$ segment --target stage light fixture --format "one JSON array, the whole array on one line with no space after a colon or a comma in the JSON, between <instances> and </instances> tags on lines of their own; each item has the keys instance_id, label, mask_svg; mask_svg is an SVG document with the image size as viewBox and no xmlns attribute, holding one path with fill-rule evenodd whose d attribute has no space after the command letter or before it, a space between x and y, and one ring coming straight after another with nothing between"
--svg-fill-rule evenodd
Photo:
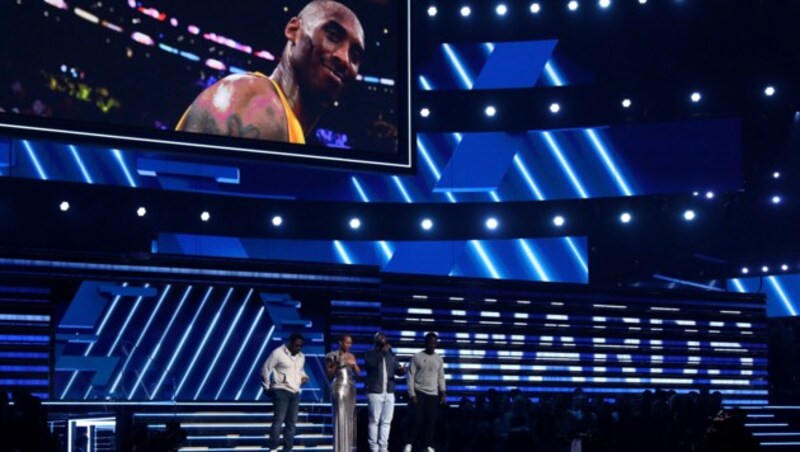
<instances>
[{"instance_id":1,"label":"stage light fixture","mask_svg":"<svg viewBox=\"0 0 800 452\"><path fill-rule=\"evenodd\" d=\"M611 4L611 0L599 0L599 6L604 9L609 7Z\"/></svg>"},{"instance_id":2,"label":"stage light fixture","mask_svg":"<svg viewBox=\"0 0 800 452\"><path fill-rule=\"evenodd\" d=\"M529 9L532 14L538 14L541 10L541 5L538 3L535 2L531 4Z\"/></svg>"},{"instance_id":3,"label":"stage light fixture","mask_svg":"<svg viewBox=\"0 0 800 452\"><path fill-rule=\"evenodd\" d=\"M560 110L560 105L557 103L552 103L549 107L550 112L554 114L558 113Z\"/></svg>"},{"instance_id":4,"label":"stage light fixture","mask_svg":"<svg viewBox=\"0 0 800 452\"><path fill-rule=\"evenodd\" d=\"M424 118L426 118L430 116L430 112L429 108L425 107L420 110L420 116Z\"/></svg>"},{"instance_id":5,"label":"stage light fixture","mask_svg":"<svg viewBox=\"0 0 800 452\"><path fill-rule=\"evenodd\" d=\"M432 219L426 218L421 221L421 226L423 230L428 230L432 229L433 225Z\"/></svg>"},{"instance_id":6,"label":"stage light fixture","mask_svg":"<svg viewBox=\"0 0 800 452\"><path fill-rule=\"evenodd\" d=\"M639 4L646 4L647 2L647 0L638 0L639 2Z\"/></svg>"},{"instance_id":7,"label":"stage light fixture","mask_svg":"<svg viewBox=\"0 0 800 452\"><path fill-rule=\"evenodd\" d=\"M460 13L462 17L466 17L470 16L471 12L471 8L468 6L464 6L460 9Z\"/></svg>"},{"instance_id":8,"label":"stage light fixture","mask_svg":"<svg viewBox=\"0 0 800 452\"><path fill-rule=\"evenodd\" d=\"M683 218L687 221L693 221L696 217L696 213L692 210L686 210L683 215Z\"/></svg>"},{"instance_id":9,"label":"stage light fixture","mask_svg":"<svg viewBox=\"0 0 800 452\"><path fill-rule=\"evenodd\" d=\"M626 108L630 108L632 104L632 102L631 100L626 98L622 102L622 107L628 109Z\"/></svg>"},{"instance_id":10,"label":"stage light fixture","mask_svg":"<svg viewBox=\"0 0 800 452\"><path fill-rule=\"evenodd\" d=\"M698 191L694 191L693 194L694 198L695 197L699 196L699 192Z\"/></svg>"},{"instance_id":11,"label":"stage light fixture","mask_svg":"<svg viewBox=\"0 0 800 452\"><path fill-rule=\"evenodd\" d=\"M70 205L68 201L62 201L59 206L60 210L63 212L65 212L69 210L70 209Z\"/></svg>"},{"instance_id":12,"label":"stage light fixture","mask_svg":"<svg viewBox=\"0 0 800 452\"><path fill-rule=\"evenodd\" d=\"M427 10L429 17L434 17L438 14L438 10L436 6L430 6Z\"/></svg>"},{"instance_id":13,"label":"stage light fixture","mask_svg":"<svg viewBox=\"0 0 800 452\"><path fill-rule=\"evenodd\" d=\"M145 207L139 207L136 212L138 217L143 217L146 215L147 211Z\"/></svg>"},{"instance_id":14,"label":"stage light fixture","mask_svg":"<svg viewBox=\"0 0 800 452\"><path fill-rule=\"evenodd\" d=\"M560 227L564 225L565 224L565 220L563 216L559 215L558 215L553 218L553 222L555 226Z\"/></svg>"},{"instance_id":15,"label":"stage light fixture","mask_svg":"<svg viewBox=\"0 0 800 452\"><path fill-rule=\"evenodd\" d=\"M769 267L765 265L761 267L762 272L765 273L769 272Z\"/></svg>"},{"instance_id":16,"label":"stage light fixture","mask_svg":"<svg viewBox=\"0 0 800 452\"><path fill-rule=\"evenodd\" d=\"M271 221L273 225L273 226L278 227L282 225L283 221L282 217L278 215L275 215L272 219Z\"/></svg>"},{"instance_id":17,"label":"stage light fixture","mask_svg":"<svg viewBox=\"0 0 800 452\"><path fill-rule=\"evenodd\" d=\"M207 211L203 211L200 217L203 222L206 222L210 220L210 213Z\"/></svg>"},{"instance_id":18,"label":"stage light fixture","mask_svg":"<svg viewBox=\"0 0 800 452\"><path fill-rule=\"evenodd\" d=\"M625 212L620 215L620 221L625 224L629 223L632 219L632 215L630 213L626 212Z\"/></svg>"},{"instance_id":19,"label":"stage light fixture","mask_svg":"<svg viewBox=\"0 0 800 452\"><path fill-rule=\"evenodd\" d=\"M487 229L491 230L495 230L499 225L499 223L497 219L493 217L491 217L486 220L485 226L486 224Z\"/></svg>"},{"instance_id":20,"label":"stage light fixture","mask_svg":"<svg viewBox=\"0 0 800 452\"><path fill-rule=\"evenodd\" d=\"M698 103L702 98L701 94L698 92L693 92L690 97L691 101L695 103Z\"/></svg>"},{"instance_id":21,"label":"stage light fixture","mask_svg":"<svg viewBox=\"0 0 800 452\"><path fill-rule=\"evenodd\" d=\"M486 116L490 117L494 117L496 115L496 111L497 112L495 107L491 105L490 105L485 108L485 112Z\"/></svg>"},{"instance_id":22,"label":"stage light fixture","mask_svg":"<svg viewBox=\"0 0 800 452\"><path fill-rule=\"evenodd\" d=\"M781 266L781 270L784 271L788 271L789 268L788 265L784 264L782 265Z\"/></svg>"},{"instance_id":23,"label":"stage light fixture","mask_svg":"<svg viewBox=\"0 0 800 452\"><path fill-rule=\"evenodd\" d=\"M579 5L579 3L575 0L573 0L568 3L568 9L571 11L575 11L578 9Z\"/></svg>"},{"instance_id":24,"label":"stage light fixture","mask_svg":"<svg viewBox=\"0 0 800 452\"><path fill-rule=\"evenodd\" d=\"M506 5L504 4L498 4L495 10L497 15L502 16L504 16L508 11L508 9Z\"/></svg>"},{"instance_id":25,"label":"stage light fixture","mask_svg":"<svg viewBox=\"0 0 800 452\"><path fill-rule=\"evenodd\" d=\"M361 226L361 222L359 218L352 218L349 222L349 224L350 228L356 230L360 228Z\"/></svg>"},{"instance_id":26,"label":"stage light fixture","mask_svg":"<svg viewBox=\"0 0 800 452\"><path fill-rule=\"evenodd\" d=\"M715 196L714 192L710 191L708 191L707 193L706 191L705 197L708 199L713 199Z\"/></svg>"},{"instance_id":27,"label":"stage light fixture","mask_svg":"<svg viewBox=\"0 0 800 452\"><path fill-rule=\"evenodd\" d=\"M747 274L749 273L749 269L748 267L744 267L741 269L741 273L743 274Z\"/></svg>"},{"instance_id":28,"label":"stage light fixture","mask_svg":"<svg viewBox=\"0 0 800 452\"><path fill-rule=\"evenodd\" d=\"M772 86L767 86L764 90L764 94L769 97L773 96L774 95L776 91L774 87Z\"/></svg>"},{"instance_id":29,"label":"stage light fixture","mask_svg":"<svg viewBox=\"0 0 800 452\"><path fill-rule=\"evenodd\" d=\"M771 198L771 202L774 204L780 204L782 200L782 199L780 196L776 195Z\"/></svg>"},{"instance_id":30,"label":"stage light fixture","mask_svg":"<svg viewBox=\"0 0 800 452\"><path fill-rule=\"evenodd\" d=\"M777 171L773 173L773 178L775 179L779 179L781 175L779 171L778 173Z\"/></svg>"}]
</instances>

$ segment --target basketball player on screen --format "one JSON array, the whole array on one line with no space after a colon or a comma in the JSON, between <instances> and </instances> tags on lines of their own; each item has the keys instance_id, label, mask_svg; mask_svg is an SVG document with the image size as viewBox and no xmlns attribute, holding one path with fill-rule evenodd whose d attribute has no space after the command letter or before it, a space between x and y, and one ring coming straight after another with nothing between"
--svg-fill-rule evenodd
<instances>
[{"instance_id":1,"label":"basketball player on screen","mask_svg":"<svg viewBox=\"0 0 800 452\"><path fill-rule=\"evenodd\" d=\"M364 51L364 32L359 20L349 8L333 0L314 0L303 8L297 16L290 19L284 29L287 42L277 67L269 77L259 73L230 75L203 91L187 109L175 129L183 131L305 144L304 131L310 130L327 107L337 100L343 91L357 76Z\"/></svg>"}]
</instances>

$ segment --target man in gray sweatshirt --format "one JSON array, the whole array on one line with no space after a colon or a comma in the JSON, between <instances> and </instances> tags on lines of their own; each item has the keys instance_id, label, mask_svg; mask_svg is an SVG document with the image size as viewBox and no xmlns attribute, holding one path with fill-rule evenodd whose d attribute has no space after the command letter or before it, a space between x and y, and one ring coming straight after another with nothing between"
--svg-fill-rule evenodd
<instances>
[{"instance_id":1,"label":"man in gray sweatshirt","mask_svg":"<svg viewBox=\"0 0 800 452\"><path fill-rule=\"evenodd\" d=\"M430 452L434 452L433 445L435 429L440 404L446 403L446 392L444 368L444 363L441 355L436 354L435 350L438 343L438 337L435 333L431 332L425 335L425 349L415 354L411 360L407 377L408 390L414 415L414 420L404 452L411 452L415 444Z\"/></svg>"}]
</instances>

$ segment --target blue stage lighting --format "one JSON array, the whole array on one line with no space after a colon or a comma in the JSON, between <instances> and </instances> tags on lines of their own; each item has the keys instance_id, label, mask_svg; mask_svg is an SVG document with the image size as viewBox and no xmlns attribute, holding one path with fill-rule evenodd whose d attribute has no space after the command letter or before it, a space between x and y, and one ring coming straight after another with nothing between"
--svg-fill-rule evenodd
<instances>
[{"instance_id":1,"label":"blue stage lighting","mask_svg":"<svg viewBox=\"0 0 800 452\"><path fill-rule=\"evenodd\" d=\"M147 211L145 207L139 207L136 212L138 217L143 217L146 215Z\"/></svg>"},{"instance_id":2,"label":"blue stage lighting","mask_svg":"<svg viewBox=\"0 0 800 452\"><path fill-rule=\"evenodd\" d=\"M778 173L777 171L773 173L773 178L776 179L780 178L781 175L779 171Z\"/></svg>"},{"instance_id":3,"label":"blue stage lighting","mask_svg":"<svg viewBox=\"0 0 800 452\"><path fill-rule=\"evenodd\" d=\"M462 17L466 17L470 16L471 12L471 8L468 6L464 6L460 9L460 13Z\"/></svg>"},{"instance_id":4,"label":"blue stage lighting","mask_svg":"<svg viewBox=\"0 0 800 452\"><path fill-rule=\"evenodd\" d=\"M781 266L781 270L784 271L788 271L789 268L788 265L784 264L782 265Z\"/></svg>"},{"instance_id":5,"label":"blue stage lighting","mask_svg":"<svg viewBox=\"0 0 800 452\"><path fill-rule=\"evenodd\" d=\"M611 4L611 0L599 0L599 2L598 2L600 7L606 9L604 8L608 8Z\"/></svg>"},{"instance_id":6,"label":"blue stage lighting","mask_svg":"<svg viewBox=\"0 0 800 452\"><path fill-rule=\"evenodd\" d=\"M532 14L538 14L541 10L541 6L539 3L535 2L531 4L529 9Z\"/></svg>"},{"instance_id":7,"label":"blue stage lighting","mask_svg":"<svg viewBox=\"0 0 800 452\"><path fill-rule=\"evenodd\" d=\"M508 9L506 5L504 4L498 4L495 10L497 15L502 16L504 16L508 11Z\"/></svg>"},{"instance_id":8,"label":"blue stage lighting","mask_svg":"<svg viewBox=\"0 0 800 452\"><path fill-rule=\"evenodd\" d=\"M430 6L427 10L428 15L431 17L433 17L437 15L438 11L437 7L435 6Z\"/></svg>"},{"instance_id":9,"label":"blue stage lighting","mask_svg":"<svg viewBox=\"0 0 800 452\"><path fill-rule=\"evenodd\" d=\"M640 4L646 4L647 2L647 0L638 0Z\"/></svg>"},{"instance_id":10,"label":"blue stage lighting","mask_svg":"<svg viewBox=\"0 0 800 452\"><path fill-rule=\"evenodd\" d=\"M62 201L59 206L60 210L63 212L65 212L69 210L70 209L70 205L68 201Z\"/></svg>"},{"instance_id":11,"label":"blue stage lighting","mask_svg":"<svg viewBox=\"0 0 800 452\"><path fill-rule=\"evenodd\" d=\"M493 217L491 217L486 220L486 227L490 230L494 230L498 227L499 223L497 219Z\"/></svg>"},{"instance_id":12,"label":"blue stage lighting","mask_svg":"<svg viewBox=\"0 0 800 452\"><path fill-rule=\"evenodd\" d=\"M273 217L271 221L273 225L277 227L282 225L283 221L282 217L278 215L277 215Z\"/></svg>"},{"instance_id":13,"label":"blue stage lighting","mask_svg":"<svg viewBox=\"0 0 800 452\"><path fill-rule=\"evenodd\" d=\"M743 274L748 274L749 272L749 268L747 267L742 267L741 272Z\"/></svg>"},{"instance_id":14,"label":"blue stage lighting","mask_svg":"<svg viewBox=\"0 0 800 452\"><path fill-rule=\"evenodd\" d=\"M630 108L632 104L632 101L629 99L627 98L622 101L622 107L628 109L626 108Z\"/></svg>"},{"instance_id":15,"label":"blue stage lighting","mask_svg":"<svg viewBox=\"0 0 800 452\"><path fill-rule=\"evenodd\" d=\"M763 273L765 273L769 272L769 267L767 266L762 266L761 269Z\"/></svg>"},{"instance_id":16,"label":"blue stage lighting","mask_svg":"<svg viewBox=\"0 0 800 452\"><path fill-rule=\"evenodd\" d=\"M573 0L568 3L568 9L571 11L575 11L578 9L579 5L579 4L577 1Z\"/></svg>"},{"instance_id":17,"label":"blue stage lighting","mask_svg":"<svg viewBox=\"0 0 800 452\"><path fill-rule=\"evenodd\" d=\"M620 220L621 222L626 224L628 223L632 220L632 216L630 213L626 212L625 212L620 215Z\"/></svg>"},{"instance_id":18,"label":"blue stage lighting","mask_svg":"<svg viewBox=\"0 0 800 452\"><path fill-rule=\"evenodd\" d=\"M698 92L693 92L690 97L691 101L695 103L698 103L701 99L702 97L700 93Z\"/></svg>"},{"instance_id":19,"label":"blue stage lighting","mask_svg":"<svg viewBox=\"0 0 800 452\"><path fill-rule=\"evenodd\" d=\"M768 86L764 89L764 93L765 95L770 97L774 95L776 91L774 87L772 86Z\"/></svg>"},{"instance_id":20,"label":"blue stage lighting","mask_svg":"<svg viewBox=\"0 0 800 452\"><path fill-rule=\"evenodd\" d=\"M422 220L421 225L422 229L424 230L428 230L432 229L433 225L433 223L431 219L426 218Z\"/></svg>"},{"instance_id":21,"label":"blue stage lighting","mask_svg":"<svg viewBox=\"0 0 800 452\"><path fill-rule=\"evenodd\" d=\"M708 191L707 193L706 191L705 197L708 199L713 199L715 196L714 192L710 191Z\"/></svg>"},{"instance_id":22,"label":"blue stage lighting","mask_svg":"<svg viewBox=\"0 0 800 452\"><path fill-rule=\"evenodd\" d=\"M495 116L497 111L495 107L491 105L490 105L485 108L485 112L486 116L491 117Z\"/></svg>"},{"instance_id":23,"label":"blue stage lighting","mask_svg":"<svg viewBox=\"0 0 800 452\"><path fill-rule=\"evenodd\" d=\"M771 202L774 204L780 204L782 200L782 199L780 196L776 195L771 198Z\"/></svg>"},{"instance_id":24,"label":"blue stage lighting","mask_svg":"<svg viewBox=\"0 0 800 452\"><path fill-rule=\"evenodd\" d=\"M692 210L686 210L683 215L683 218L687 221L693 221L696 217L696 213Z\"/></svg>"},{"instance_id":25,"label":"blue stage lighting","mask_svg":"<svg viewBox=\"0 0 800 452\"><path fill-rule=\"evenodd\" d=\"M560 105L557 103L552 103L549 108L550 112L556 114L554 113L558 113L560 110Z\"/></svg>"},{"instance_id":26,"label":"blue stage lighting","mask_svg":"<svg viewBox=\"0 0 800 452\"><path fill-rule=\"evenodd\" d=\"M352 218L349 222L349 224L350 228L355 230L360 228L361 224L361 222L359 218Z\"/></svg>"},{"instance_id":27,"label":"blue stage lighting","mask_svg":"<svg viewBox=\"0 0 800 452\"><path fill-rule=\"evenodd\" d=\"M430 112L429 108L425 107L420 110L420 116L424 118L426 118L430 116Z\"/></svg>"},{"instance_id":28,"label":"blue stage lighting","mask_svg":"<svg viewBox=\"0 0 800 452\"><path fill-rule=\"evenodd\" d=\"M210 219L210 213L207 211L203 211L200 216L202 221L205 222L209 221Z\"/></svg>"},{"instance_id":29,"label":"blue stage lighting","mask_svg":"<svg viewBox=\"0 0 800 452\"><path fill-rule=\"evenodd\" d=\"M565 220L563 216L559 215L558 215L553 218L553 222L555 226L560 227L564 225L565 224Z\"/></svg>"}]
</instances>

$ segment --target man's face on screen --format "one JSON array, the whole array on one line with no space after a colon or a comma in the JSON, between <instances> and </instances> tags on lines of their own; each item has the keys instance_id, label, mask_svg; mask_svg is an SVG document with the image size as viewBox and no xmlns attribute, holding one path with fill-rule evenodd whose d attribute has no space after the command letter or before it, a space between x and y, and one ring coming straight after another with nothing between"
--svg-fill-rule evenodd
<instances>
[{"instance_id":1,"label":"man's face on screen","mask_svg":"<svg viewBox=\"0 0 800 452\"><path fill-rule=\"evenodd\" d=\"M314 96L320 98L322 102L329 103L339 98L342 92L357 77L364 51L364 34L361 24L352 11L337 2L323 2L308 14L300 16L300 28L296 48L293 54L293 65L300 85Z\"/></svg>"}]
</instances>

